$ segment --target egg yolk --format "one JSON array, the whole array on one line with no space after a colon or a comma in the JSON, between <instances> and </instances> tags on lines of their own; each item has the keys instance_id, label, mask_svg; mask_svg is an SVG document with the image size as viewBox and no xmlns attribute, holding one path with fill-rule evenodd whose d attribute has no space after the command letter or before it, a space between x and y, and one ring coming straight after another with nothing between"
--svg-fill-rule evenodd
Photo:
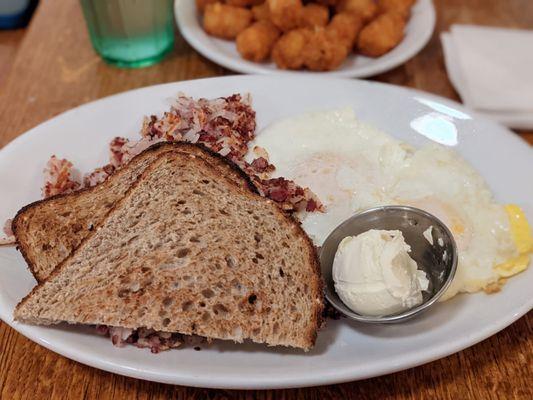
<instances>
[{"instance_id":1,"label":"egg yolk","mask_svg":"<svg viewBox=\"0 0 533 400\"><path fill-rule=\"evenodd\" d=\"M501 277L506 278L524 271L528 267L530 260L530 253L533 252L533 237L531 232L531 228L522 209L516 205L511 204L504 206L509 219L511 235L514 243L519 255L503 263L497 265L493 268Z\"/></svg>"},{"instance_id":2,"label":"egg yolk","mask_svg":"<svg viewBox=\"0 0 533 400\"><path fill-rule=\"evenodd\" d=\"M450 205L445 203L438 199L430 196L427 196L419 199L409 200L401 200L397 203L407 205L422 209L434 215L444 223L451 231L457 244L459 251L467 249L471 241L471 230L454 208Z\"/></svg>"}]
</instances>

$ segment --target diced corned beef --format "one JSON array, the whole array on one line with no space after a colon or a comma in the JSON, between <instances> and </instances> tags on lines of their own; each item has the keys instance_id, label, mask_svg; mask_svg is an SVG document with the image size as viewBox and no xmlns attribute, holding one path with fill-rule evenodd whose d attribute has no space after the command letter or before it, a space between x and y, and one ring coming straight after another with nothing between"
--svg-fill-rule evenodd
<instances>
[{"instance_id":1,"label":"diced corned beef","mask_svg":"<svg viewBox=\"0 0 533 400\"><path fill-rule=\"evenodd\" d=\"M4 233L6 237L0 237L0 246L11 245L12 245L16 243L16 239L13 233L12 228L12 219L7 219L4 224L3 229L3 233Z\"/></svg>"},{"instance_id":2,"label":"diced corned beef","mask_svg":"<svg viewBox=\"0 0 533 400\"><path fill-rule=\"evenodd\" d=\"M83 187L91 187L96 185L106 180L108 176L114 172L115 168L112 164L108 164L103 167L97 168L91 173L84 176L83 183Z\"/></svg>"},{"instance_id":3,"label":"diced corned beef","mask_svg":"<svg viewBox=\"0 0 533 400\"><path fill-rule=\"evenodd\" d=\"M44 198L63 193L67 193L75 190L80 187L80 183L72 179L73 166L72 163L65 159L58 159L54 154L48 161L44 170L45 178L45 184L42 189L42 193Z\"/></svg>"},{"instance_id":4,"label":"diced corned beef","mask_svg":"<svg viewBox=\"0 0 533 400\"><path fill-rule=\"evenodd\" d=\"M109 327L109 335L113 344L114 345L118 347L123 347L126 343L127 339L132 335L133 331L133 329L118 327Z\"/></svg>"},{"instance_id":5,"label":"diced corned beef","mask_svg":"<svg viewBox=\"0 0 533 400\"><path fill-rule=\"evenodd\" d=\"M256 171L260 173L265 172L270 165L268 162L268 160L263 157L259 157L259 158L254 159L251 164L251 167Z\"/></svg>"},{"instance_id":6,"label":"diced corned beef","mask_svg":"<svg viewBox=\"0 0 533 400\"><path fill-rule=\"evenodd\" d=\"M277 202L284 202L288 199L289 194L288 190L283 188L274 188L274 189L268 192L267 191L267 196L273 200Z\"/></svg>"},{"instance_id":7,"label":"diced corned beef","mask_svg":"<svg viewBox=\"0 0 533 400\"><path fill-rule=\"evenodd\" d=\"M9 237L13 236L14 234L12 230L12 222L13 220L11 218L6 220L3 227L3 231L6 236Z\"/></svg>"},{"instance_id":8,"label":"diced corned beef","mask_svg":"<svg viewBox=\"0 0 533 400\"><path fill-rule=\"evenodd\" d=\"M260 190L261 194L277 202L281 203L282 208L288 211L301 211L311 209L314 211L323 211L323 205L314 193L309 188L302 188L293 182L282 177L266 179L254 179L254 182Z\"/></svg>"},{"instance_id":9,"label":"diced corned beef","mask_svg":"<svg viewBox=\"0 0 533 400\"><path fill-rule=\"evenodd\" d=\"M216 142L217 139L216 138L214 135L208 134L204 132L200 134L199 139L201 142L208 143L208 142L211 143Z\"/></svg>"},{"instance_id":10,"label":"diced corned beef","mask_svg":"<svg viewBox=\"0 0 533 400\"><path fill-rule=\"evenodd\" d=\"M152 145L164 140L165 138L146 136L136 141L118 137L114 138L110 144L110 163L115 169L119 169L130 161L137 155Z\"/></svg>"},{"instance_id":11,"label":"diced corned beef","mask_svg":"<svg viewBox=\"0 0 533 400\"><path fill-rule=\"evenodd\" d=\"M103 335L105 336L109 334L109 327L105 325L97 325L96 328L96 332L101 335Z\"/></svg>"},{"instance_id":12,"label":"diced corned beef","mask_svg":"<svg viewBox=\"0 0 533 400\"><path fill-rule=\"evenodd\" d=\"M184 335L177 333L166 332L145 328L132 329L108 326L104 325L97 325L95 328L97 333L105 336L109 336L114 346L122 347L128 343L139 348L149 348L152 353L158 353L167 350L180 347L184 344L188 346L195 346L211 342L204 338L194 335Z\"/></svg>"},{"instance_id":13,"label":"diced corned beef","mask_svg":"<svg viewBox=\"0 0 533 400\"><path fill-rule=\"evenodd\" d=\"M133 336L133 339L130 343L139 348L150 348L151 353L156 353L173 348L176 348L181 346L183 342L183 335L176 333L164 332L152 330L152 329L141 328L136 331L136 335Z\"/></svg>"},{"instance_id":14,"label":"diced corned beef","mask_svg":"<svg viewBox=\"0 0 533 400\"><path fill-rule=\"evenodd\" d=\"M123 163L123 159L125 152L124 147L128 141L128 139L120 137L116 137L109 143L110 155L110 164L115 168L119 168Z\"/></svg>"},{"instance_id":15,"label":"diced corned beef","mask_svg":"<svg viewBox=\"0 0 533 400\"><path fill-rule=\"evenodd\" d=\"M313 212L316 210L317 210L318 205L316 201L312 198L307 201L306 210L308 212Z\"/></svg>"}]
</instances>

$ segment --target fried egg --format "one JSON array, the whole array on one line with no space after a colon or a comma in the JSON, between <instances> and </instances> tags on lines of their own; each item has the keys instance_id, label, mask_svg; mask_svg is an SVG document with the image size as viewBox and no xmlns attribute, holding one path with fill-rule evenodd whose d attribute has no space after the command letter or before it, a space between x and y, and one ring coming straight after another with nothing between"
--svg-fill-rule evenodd
<instances>
[{"instance_id":1,"label":"fried egg","mask_svg":"<svg viewBox=\"0 0 533 400\"><path fill-rule=\"evenodd\" d=\"M272 177L282 176L312 190L324 204L325 212L301 212L297 215L304 229L317 246L321 245L331 231L341 222L355 213L375 206L399 204L417 207L435 215L449 227L457 243L459 260L456 276L444 298L449 298L460 292L493 291L508 277L527 268L533 245L530 228L522 211L516 206L506 207L495 202L490 190L478 172L450 148L435 144L417 149L357 120L351 108L308 114L277 121L258 134L253 144L266 150L271 163L276 167Z\"/></svg>"}]
</instances>

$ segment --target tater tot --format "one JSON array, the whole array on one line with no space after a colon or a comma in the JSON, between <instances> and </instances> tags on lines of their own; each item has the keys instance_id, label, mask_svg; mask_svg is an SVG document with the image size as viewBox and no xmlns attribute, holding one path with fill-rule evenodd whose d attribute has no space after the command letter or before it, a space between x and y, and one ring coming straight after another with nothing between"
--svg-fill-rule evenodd
<instances>
[{"instance_id":1,"label":"tater tot","mask_svg":"<svg viewBox=\"0 0 533 400\"><path fill-rule=\"evenodd\" d=\"M362 18L364 22L368 22L376 16L377 12L377 6L374 0L340 0L337 6L336 5L336 10L338 13L343 12L350 12L356 14Z\"/></svg>"},{"instance_id":2,"label":"tater tot","mask_svg":"<svg viewBox=\"0 0 533 400\"><path fill-rule=\"evenodd\" d=\"M259 21L270 21L270 15L269 8L267 2L252 7L251 9L253 16L254 20Z\"/></svg>"},{"instance_id":3,"label":"tater tot","mask_svg":"<svg viewBox=\"0 0 533 400\"><path fill-rule=\"evenodd\" d=\"M338 68L344 61L348 54L348 48L340 42L326 30L322 28L316 28L309 37L309 40L304 50L304 64L310 71L329 71Z\"/></svg>"},{"instance_id":4,"label":"tater tot","mask_svg":"<svg viewBox=\"0 0 533 400\"><path fill-rule=\"evenodd\" d=\"M315 0L316 3L319 4L326 6L336 6L339 2L339 0Z\"/></svg>"},{"instance_id":5,"label":"tater tot","mask_svg":"<svg viewBox=\"0 0 533 400\"><path fill-rule=\"evenodd\" d=\"M298 27L300 19L300 15L303 5L301 0L267 0L271 20L281 31L285 32Z\"/></svg>"},{"instance_id":6,"label":"tater tot","mask_svg":"<svg viewBox=\"0 0 533 400\"><path fill-rule=\"evenodd\" d=\"M386 53L396 46L402 39L404 35L405 20L400 14L394 13L387 13L379 16L362 29L358 37L357 46L361 54L373 57L378 57Z\"/></svg>"},{"instance_id":7,"label":"tater tot","mask_svg":"<svg viewBox=\"0 0 533 400\"><path fill-rule=\"evenodd\" d=\"M275 44L272 50L272 57L277 66L282 69L299 69L303 67L304 63L303 54L311 32L309 29L295 29L283 34Z\"/></svg>"},{"instance_id":8,"label":"tater tot","mask_svg":"<svg viewBox=\"0 0 533 400\"><path fill-rule=\"evenodd\" d=\"M415 0L377 0L378 9L379 13L384 13L395 12L401 14L404 18L408 18Z\"/></svg>"},{"instance_id":9,"label":"tater tot","mask_svg":"<svg viewBox=\"0 0 533 400\"><path fill-rule=\"evenodd\" d=\"M251 24L252 20L252 15L251 11L247 9L219 3L206 5L203 21L204 30L211 35L226 39L234 39L237 35Z\"/></svg>"},{"instance_id":10,"label":"tater tot","mask_svg":"<svg viewBox=\"0 0 533 400\"><path fill-rule=\"evenodd\" d=\"M269 21L258 21L253 24L241 32L237 37L236 43L237 49L242 57L245 59L256 62L261 62L267 59L270 55L273 46L280 34L279 30Z\"/></svg>"},{"instance_id":11,"label":"tater tot","mask_svg":"<svg viewBox=\"0 0 533 400\"><path fill-rule=\"evenodd\" d=\"M254 6L260 4L264 2L264 0L225 0L226 4L235 6L239 7L243 7Z\"/></svg>"},{"instance_id":12,"label":"tater tot","mask_svg":"<svg viewBox=\"0 0 533 400\"><path fill-rule=\"evenodd\" d=\"M310 3L303 7L300 13L300 21L299 26L312 28L317 26L319 27L323 27L327 25L329 20L329 11L327 7L321 5Z\"/></svg>"},{"instance_id":13,"label":"tater tot","mask_svg":"<svg viewBox=\"0 0 533 400\"><path fill-rule=\"evenodd\" d=\"M329 32L337 37L339 42L346 46L350 52L355 45L357 37L363 26L362 19L358 15L350 13L344 12L335 15L327 27L328 32Z\"/></svg>"},{"instance_id":14,"label":"tater tot","mask_svg":"<svg viewBox=\"0 0 533 400\"><path fill-rule=\"evenodd\" d=\"M196 0L196 6L198 10L201 14L203 14L208 3L209 4L218 2L221 0Z\"/></svg>"}]
</instances>

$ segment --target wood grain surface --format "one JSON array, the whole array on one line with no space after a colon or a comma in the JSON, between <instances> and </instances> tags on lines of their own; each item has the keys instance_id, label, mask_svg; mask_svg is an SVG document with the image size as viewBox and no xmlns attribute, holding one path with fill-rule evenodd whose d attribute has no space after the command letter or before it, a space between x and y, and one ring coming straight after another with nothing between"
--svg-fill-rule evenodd
<instances>
[{"instance_id":1,"label":"wood grain surface","mask_svg":"<svg viewBox=\"0 0 533 400\"><path fill-rule=\"evenodd\" d=\"M91 368L57 355L35 344L0 322L0 399L32 399L41 398L64 399L92 398L181 399L336 399L533 399L533 326L531 312L508 328L481 343L454 355L422 366L386 376L357 382L314 388L268 391L238 391L198 389L152 383L116 375ZM115 93L152 84L223 75L232 73L205 59L192 50L178 34L174 52L160 64L142 70L120 70L105 64L91 49L78 0L42 0L31 23L25 31L0 32L0 147L30 128L66 110L92 100ZM373 79L425 90L459 101L446 75L438 34L454 23L475 23L487 25L533 29L533 0L436 0L437 28L430 42L420 53L404 65ZM533 131L517 133L533 144Z\"/></svg>"},{"instance_id":2,"label":"wood grain surface","mask_svg":"<svg viewBox=\"0 0 533 400\"><path fill-rule=\"evenodd\" d=\"M25 35L25 29L19 29L15 30L12 30L0 32L0 89L3 83L9 74L11 68L20 43Z\"/></svg>"}]
</instances>

